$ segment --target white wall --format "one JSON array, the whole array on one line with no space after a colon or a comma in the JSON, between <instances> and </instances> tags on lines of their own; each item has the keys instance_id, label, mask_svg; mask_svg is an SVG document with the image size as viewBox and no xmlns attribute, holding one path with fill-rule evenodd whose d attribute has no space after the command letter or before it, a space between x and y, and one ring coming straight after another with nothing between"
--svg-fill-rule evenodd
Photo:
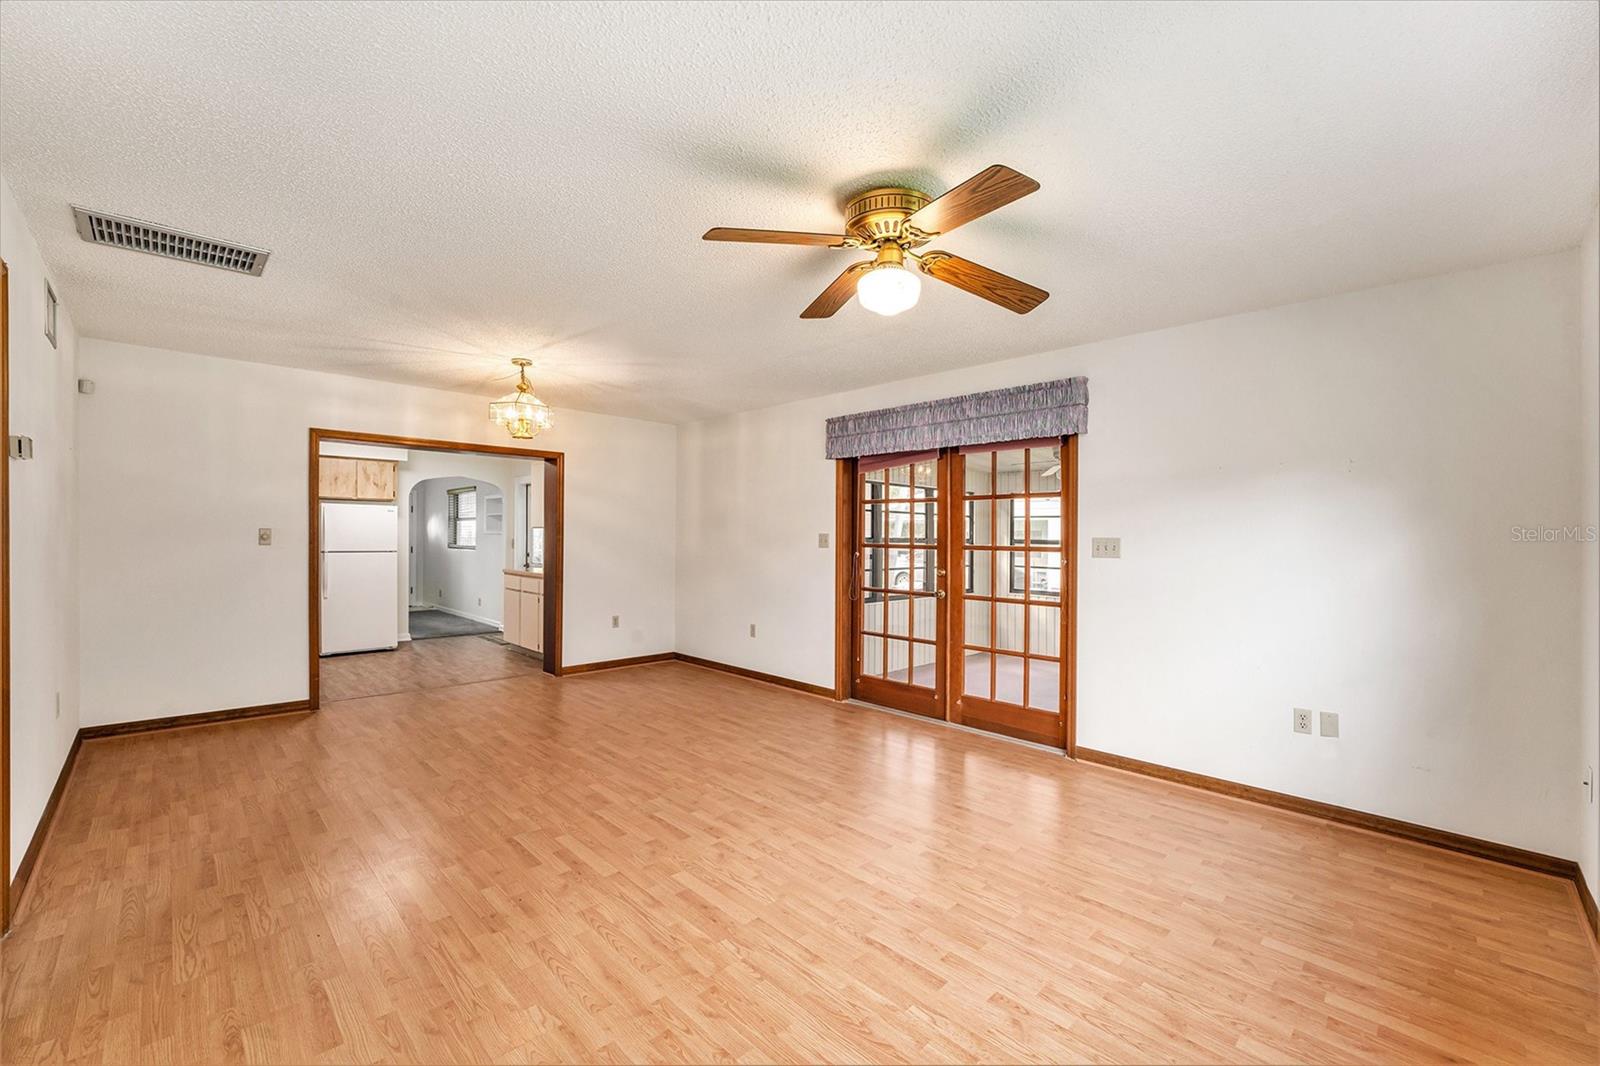
<instances>
[{"instance_id":1,"label":"white wall","mask_svg":"<svg viewBox=\"0 0 1600 1066\"><path fill-rule=\"evenodd\" d=\"M1556 854L1571 855L1577 834L1573 771L1579 663L1571 625L1579 610L1577 546L1514 542L1512 526L1576 524L1580 509L1576 252L1332 297L686 425L679 430L678 650L816 684L832 684L833 551L817 548L817 533L833 531L834 469L823 457L823 420L830 415L1078 374L1090 378L1089 430L1080 445L1079 741L1081 745ZM1340 740L1293 734L1293 707L1339 712ZM1121 536L1121 560L1086 559L1091 536Z\"/></svg>"},{"instance_id":2,"label":"white wall","mask_svg":"<svg viewBox=\"0 0 1600 1066\"><path fill-rule=\"evenodd\" d=\"M504 433L487 421L481 397L87 339L80 348L81 370L99 384L78 422L83 723L100 724L298 699L306 696L307 446L310 426L500 444ZM571 664L673 650L675 427L560 409L557 428L539 439L542 446L566 452L565 661ZM274 528L272 547L257 547L255 530ZM221 409L218 397L238 399L243 413Z\"/></svg>"},{"instance_id":3,"label":"white wall","mask_svg":"<svg viewBox=\"0 0 1600 1066\"><path fill-rule=\"evenodd\" d=\"M1582 427L1582 517L1592 539L1600 528L1600 210L1590 223L1579 250L1580 348L1582 384L1578 392ZM1590 539L1581 546L1582 557L1580 638L1581 676L1580 706L1581 742L1578 749L1583 768L1600 776L1600 540ZM1577 856L1590 892L1600 894L1600 799L1592 791L1580 808ZM1600 778L1593 782L1594 791L1600 791Z\"/></svg>"},{"instance_id":4,"label":"white wall","mask_svg":"<svg viewBox=\"0 0 1600 1066\"><path fill-rule=\"evenodd\" d=\"M34 458L26 461L0 460L8 463L11 497L10 529L12 690L11 733L11 860L7 880L14 874L33 835L79 726L78 645L78 603L75 558L77 526L77 458L74 434L78 339L67 309L71 294L58 286L57 346L53 348L44 336L46 272L31 233L6 183L0 178L0 255L9 267L10 432L34 438Z\"/></svg>"}]
</instances>

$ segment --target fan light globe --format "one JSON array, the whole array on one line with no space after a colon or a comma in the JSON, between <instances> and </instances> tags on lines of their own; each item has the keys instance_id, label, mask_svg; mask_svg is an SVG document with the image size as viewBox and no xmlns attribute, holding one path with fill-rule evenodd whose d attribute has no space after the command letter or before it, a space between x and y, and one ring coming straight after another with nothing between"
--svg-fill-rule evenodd
<instances>
[{"instance_id":1,"label":"fan light globe","mask_svg":"<svg viewBox=\"0 0 1600 1066\"><path fill-rule=\"evenodd\" d=\"M913 272L899 264L881 263L864 274L858 281L857 293L860 304L869 311L886 316L896 315L915 306L920 294L920 280Z\"/></svg>"}]
</instances>

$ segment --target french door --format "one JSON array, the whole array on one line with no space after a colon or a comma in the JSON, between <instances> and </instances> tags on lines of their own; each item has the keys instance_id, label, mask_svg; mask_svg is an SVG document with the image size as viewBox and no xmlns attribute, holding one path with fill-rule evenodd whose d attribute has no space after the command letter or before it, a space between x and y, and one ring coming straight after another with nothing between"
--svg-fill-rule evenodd
<instances>
[{"instance_id":1,"label":"french door","mask_svg":"<svg viewBox=\"0 0 1600 1066\"><path fill-rule=\"evenodd\" d=\"M947 547L943 533L950 457L927 453L858 463L856 483L856 518L852 584L854 661L852 694L869 702L939 718L945 718L947 675L946 643Z\"/></svg>"},{"instance_id":2,"label":"french door","mask_svg":"<svg viewBox=\"0 0 1600 1066\"><path fill-rule=\"evenodd\" d=\"M859 461L855 478L851 564L851 695L866 701L1068 749L1072 747L1073 646L1076 443L1071 437Z\"/></svg>"}]
</instances>

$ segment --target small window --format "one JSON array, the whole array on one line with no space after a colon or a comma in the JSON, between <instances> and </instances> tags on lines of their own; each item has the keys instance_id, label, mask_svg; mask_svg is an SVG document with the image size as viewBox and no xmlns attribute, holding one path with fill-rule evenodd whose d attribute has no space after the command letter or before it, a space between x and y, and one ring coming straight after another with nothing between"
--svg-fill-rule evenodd
<instances>
[{"instance_id":1,"label":"small window","mask_svg":"<svg viewBox=\"0 0 1600 1066\"><path fill-rule=\"evenodd\" d=\"M448 490L448 548L474 549L476 545L477 523L477 491L475 485Z\"/></svg>"},{"instance_id":2,"label":"small window","mask_svg":"<svg viewBox=\"0 0 1600 1066\"><path fill-rule=\"evenodd\" d=\"M57 348L57 317L58 303L56 295L47 281L46 286L45 334L52 348Z\"/></svg>"}]
</instances>

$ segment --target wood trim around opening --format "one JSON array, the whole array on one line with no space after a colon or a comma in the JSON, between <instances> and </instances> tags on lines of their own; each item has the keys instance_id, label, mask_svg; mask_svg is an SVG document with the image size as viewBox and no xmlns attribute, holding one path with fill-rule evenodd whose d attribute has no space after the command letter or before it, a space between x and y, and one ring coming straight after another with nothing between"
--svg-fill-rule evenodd
<instances>
[{"instance_id":1,"label":"wood trim around opening","mask_svg":"<svg viewBox=\"0 0 1600 1066\"><path fill-rule=\"evenodd\" d=\"M481 443L452 441L312 427L309 431L308 466L308 693L306 710L320 709L320 515L319 478L320 446L325 442L356 443L430 451L493 455L544 462L546 546L544 612L544 648L541 656L544 673L562 676L562 609L564 589L564 452Z\"/></svg>"},{"instance_id":2,"label":"wood trim around opening","mask_svg":"<svg viewBox=\"0 0 1600 1066\"><path fill-rule=\"evenodd\" d=\"M1077 635L1079 559L1080 549L1078 539L1078 435L1070 435L1064 438L1061 452L1062 472L1063 521L1062 542L1066 549L1063 564L1062 587L1063 607L1061 657L1061 715L1059 744L1070 758L1076 754Z\"/></svg>"},{"instance_id":3,"label":"wood trim around opening","mask_svg":"<svg viewBox=\"0 0 1600 1066\"><path fill-rule=\"evenodd\" d=\"M835 609L834 680L833 699L840 701L849 699L854 659L854 622L850 592L853 580L856 522L854 498L857 465L853 459L836 460L835 510L836 514L834 537L835 553Z\"/></svg>"},{"instance_id":4,"label":"wood trim around opening","mask_svg":"<svg viewBox=\"0 0 1600 1066\"><path fill-rule=\"evenodd\" d=\"M14 902L10 888L11 816L11 738L10 540L10 454L0 461L0 937L10 930ZM9 449L9 266L0 259L0 438L6 441Z\"/></svg>"}]
</instances>

